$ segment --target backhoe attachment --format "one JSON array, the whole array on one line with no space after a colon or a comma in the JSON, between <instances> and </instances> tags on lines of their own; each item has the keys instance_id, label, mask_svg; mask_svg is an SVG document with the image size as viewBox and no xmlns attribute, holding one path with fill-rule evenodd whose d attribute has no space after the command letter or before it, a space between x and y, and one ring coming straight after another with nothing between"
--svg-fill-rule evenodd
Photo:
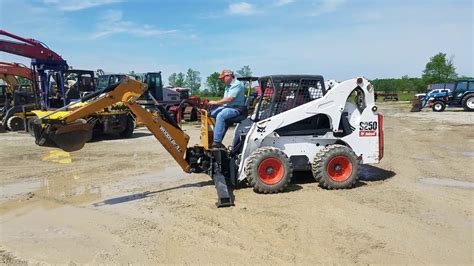
<instances>
[{"instance_id":1,"label":"backhoe attachment","mask_svg":"<svg viewBox=\"0 0 474 266\"><path fill-rule=\"evenodd\" d=\"M79 100L35 120L33 124L33 128L36 144L40 146L53 147L59 148L65 151L70 152L76 151L82 149L87 141L91 140L96 119L92 118L86 119L83 118L116 102L112 102L117 96L105 94L116 89L119 85L117 84L88 95ZM91 108L92 103L72 110L75 106L81 102L85 102L94 98L102 94L104 95L93 101L93 108Z\"/></svg>"},{"instance_id":2,"label":"backhoe attachment","mask_svg":"<svg viewBox=\"0 0 474 266\"><path fill-rule=\"evenodd\" d=\"M141 121L142 121L155 137L171 155L186 173L208 173L214 182L218 196L217 207L223 207L234 206L233 199L227 185L225 176L229 175L227 150L208 150L208 128L213 125L212 120L207 122L208 116L201 117L205 122L205 145L188 147L189 137L169 115L161 105L157 105L161 115L153 115L137 103L135 102L147 88L146 84L137 81L126 77L118 84L86 96L79 101L86 103L79 107L78 102L73 103L35 120L33 126L36 142L40 146L56 147L68 152L76 151L82 148L87 141L91 139L93 129L97 119L92 114L116 103L121 102Z\"/></svg>"}]
</instances>

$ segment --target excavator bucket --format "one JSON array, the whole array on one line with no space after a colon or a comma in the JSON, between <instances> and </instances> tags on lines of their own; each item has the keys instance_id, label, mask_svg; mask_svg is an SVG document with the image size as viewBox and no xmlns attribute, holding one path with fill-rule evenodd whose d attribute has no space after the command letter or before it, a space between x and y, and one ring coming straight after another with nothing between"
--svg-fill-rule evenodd
<instances>
[{"instance_id":1,"label":"excavator bucket","mask_svg":"<svg viewBox=\"0 0 474 266\"><path fill-rule=\"evenodd\" d=\"M423 99L416 99L412 104L412 109L409 111L414 112L420 112L423 107L422 100Z\"/></svg>"},{"instance_id":2,"label":"excavator bucket","mask_svg":"<svg viewBox=\"0 0 474 266\"><path fill-rule=\"evenodd\" d=\"M51 125L34 124L34 131L36 142L39 146L55 147L63 150L67 152L71 152L76 151L82 149L86 142L92 138L92 132L93 126L84 119L79 119L74 122L66 125L62 125L56 128Z\"/></svg>"}]
</instances>

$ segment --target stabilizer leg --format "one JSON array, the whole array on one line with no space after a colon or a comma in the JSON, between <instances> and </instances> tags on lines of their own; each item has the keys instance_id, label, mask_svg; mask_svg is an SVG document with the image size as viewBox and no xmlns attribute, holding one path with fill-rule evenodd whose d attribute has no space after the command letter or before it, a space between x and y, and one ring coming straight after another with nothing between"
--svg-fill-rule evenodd
<instances>
[{"instance_id":1,"label":"stabilizer leg","mask_svg":"<svg viewBox=\"0 0 474 266\"><path fill-rule=\"evenodd\" d=\"M218 200L216 204L217 208L235 206L231 193L229 191L225 176L222 173L222 154L223 150L212 150L213 157L212 158L212 163L211 178L212 178L216 188L218 196Z\"/></svg>"}]
</instances>

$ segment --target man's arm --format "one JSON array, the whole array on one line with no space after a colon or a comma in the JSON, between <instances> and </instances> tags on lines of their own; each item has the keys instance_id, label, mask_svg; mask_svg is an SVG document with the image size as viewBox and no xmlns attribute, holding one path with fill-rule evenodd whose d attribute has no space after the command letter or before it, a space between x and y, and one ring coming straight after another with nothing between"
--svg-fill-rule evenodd
<instances>
[{"instance_id":1,"label":"man's arm","mask_svg":"<svg viewBox=\"0 0 474 266\"><path fill-rule=\"evenodd\" d=\"M212 105L221 105L229 103L233 101L234 97L230 96L229 96L227 97L226 97L216 101L209 101L209 104Z\"/></svg>"},{"instance_id":2,"label":"man's arm","mask_svg":"<svg viewBox=\"0 0 474 266\"><path fill-rule=\"evenodd\" d=\"M228 91L229 91L228 96L217 101L210 101L209 104L214 105L221 105L229 103L233 101L235 97L237 97L238 94L240 90L243 90L243 85L242 87L240 82L230 87Z\"/></svg>"}]
</instances>

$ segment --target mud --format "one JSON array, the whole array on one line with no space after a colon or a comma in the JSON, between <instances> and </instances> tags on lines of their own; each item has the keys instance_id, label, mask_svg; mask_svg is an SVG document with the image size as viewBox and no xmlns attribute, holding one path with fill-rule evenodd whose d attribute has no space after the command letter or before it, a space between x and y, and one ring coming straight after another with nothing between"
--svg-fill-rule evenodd
<instances>
[{"instance_id":1,"label":"mud","mask_svg":"<svg viewBox=\"0 0 474 266\"><path fill-rule=\"evenodd\" d=\"M39 263L138 263L219 264L223 262L245 264L382 263L418 263L473 264L473 195L474 114L454 109L441 113L426 110L411 114L407 103L384 103L379 110L385 114L385 156L380 164L363 166L355 189L332 191L321 189L309 173L298 173L287 193L260 196L247 187L234 190L236 207L223 209L215 209L216 192L207 175L185 174L147 130L139 128L131 140L107 139L86 144L84 149L71 153L37 146L27 133L6 133L0 135L0 263L14 264ZM193 144L199 141L199 128L195 125L184 126ZM225 143L231 143L229 131Z\"/></svg>"}]
</instances>

